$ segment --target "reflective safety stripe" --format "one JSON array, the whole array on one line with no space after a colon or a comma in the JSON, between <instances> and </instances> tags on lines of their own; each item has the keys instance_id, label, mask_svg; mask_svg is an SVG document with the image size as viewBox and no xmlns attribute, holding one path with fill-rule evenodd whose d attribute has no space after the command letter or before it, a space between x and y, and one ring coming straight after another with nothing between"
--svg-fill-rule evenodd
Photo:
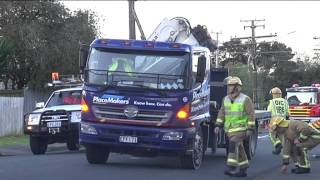
<instances>
[{"instance_id":1,"label":"reflective safety stripe","mask_svg":"<svg viewBox=\"0 0 320 180\"><path fill-rule=\"evenodd\" d=\"M240 166L245 165L250 163L248 162L250 161L246 160L237 164Z\"/></svg>"},{"instance_id":2,"label":"reflective safety stripe","mask_svg":"<svg viewBox=\"0 0 320 180\"><path fill-rule=\"evenodd\" d=\"M290 158L290 156L288 155L283 155L283 158L286 159Z\"/></svg>"},{"instance_id":3,"label":"reflective safety stripe","mask_svg":"<svg viewBox=\"0 0 320 180\"><path fill-rule=\"evenodd\" d=\"M245 131L248 129L245 127L237 127L239 128L234 128L228 129L227 133L228 132L230 133L234 132Z\"/></svg>"},{"instance_id":4,"label":"reflective safety stripe","mask_svg":"<svg viewBox=\"0 0 320 180\"><path fill-rule=\"evenodd\" d=\"M234 164L234 165L238 165L239 164L237 160L230 158L228 158L227 161L227 163Z\"/></svg>"},{"instance_id":5,"label":"reflective safety stripe","mask_svg":"<svg viewBox=\"0 0 320 180\"><path fill-rule=\"evenodd\" d=\"M221 119L217 119L216 122L219 123L223 123L223 120Z\"/></svg>"},{"instance_id":6,"label":"reflective safety stripe","mask_svg":"<svg viewBox=\"0 0 320 180\"><path fill-rule=\"evenodd\" d=\"M248 125L252 126L250 125L255 125L255 122L254 121L250 121L249 120Z\"/></svg>"},{"instance_id":7,"label":"reflective safety stripe","mask_svg":"<svg viewBox=\"0 0 320 180\"><path fill-rule=\"evenodd\" d=\"M306 168L310 168L310 162L308 158L308 156L305 148L303 151L305 165L303 165L299 163L298 164L299 167Z\"/></svg>"},{"instance_id":8,"label":"reflective safety stripe","mask_svg":"<svg viewBox=\"0 0 320 180\"><path fill-rule=\"evenodd\" d=\"M320 139L320 135L312 135L311 137L315 139Z\"/></svg>"},{"instance_id":9,"label":"reflective safety stripe","mask_svg":"<svg viewBox=\"0 0 320 180\"><path fill-rule=\"evenodd\" d=\"M300 136L298 136L302 139L304 139L304 140L308 138L308 136L306 136L301 133L300 132Z\"/></svg>"},{"instance_id":10,"label":"reflective safety stripe","mask_svg":"<svg viewBox=\"0 0 320 180\"><path fill-rule=\"evenodd\" d=\"M225 115L228 116L243 116L244 113L242 112L235 112L229 111L225 111Z\"/></svg>"}]
</instances>

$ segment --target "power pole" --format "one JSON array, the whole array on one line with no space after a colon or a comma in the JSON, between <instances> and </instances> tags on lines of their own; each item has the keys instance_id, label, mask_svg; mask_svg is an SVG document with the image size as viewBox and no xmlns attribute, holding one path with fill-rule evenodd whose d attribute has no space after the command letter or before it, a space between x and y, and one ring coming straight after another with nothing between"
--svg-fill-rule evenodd
<instances>
[{"instance_id":1,"label":"power pole","mask_svg":"<svg viewBox=\"0 0 320 180\"><path fill-rule=\"evenodd\" d=\"M249 28L251 28L251 37L247 37L235 38L236 39L247 39L250 41L249 46L249 53L248 64L250 64L251 61L253 66L251 69L249 65L249 68L250 75L253 79L253 101L256 109L259 109L258 95L257 82L258 82L257 75L257 64L256 60L257 52L256 53L257 44L256 39L259 38L263 38L274 37L277 35L270 35L256 36L255 34L255 30L257 27L261 27L265 28L265 25L256 25L255 22L258 22L265 21L265 19L259 20L255 20L257 19L253 20L240 20L240 22L251 22L251 25L249 26L244 26L244 29Z\"/></svg>"},{"instance_id":2,"label":"power pole","mask_svg":"<svg viewBox=\"0 0 320 180\"><path fill-rule=\"evenodd\" d=\"M219 34L222 34L222 32L211 32L215 34L216 34L217 48L217 50L215 52L215 68L218 68L219 66L219 58L218 60L219 56L218 58L219 54L219 47L218 49L219 45Z\"/></svg>"},{"instance_id":3,"label":"power pole","mask_svg":"<svg viewBox=\"0 0 320 180\"><path fill-rule=\"evenodd\" d=\"M129 39L136 39L135 23L137 23L137 25L139 29L141 35L141 39L144 40L146 40L146 38L141 25L136 13L134 6L135 1L138 1L136 0L128 0L129 4Z\"/></svg>"},{"instance_id":4,"label":"power pole","mask_svg":"<svg viewBox=\"0 0 320 180\"><path fill-rule=\"evenodd\" d=\"M135 24L134 10L134 6L135 0L128 0L129 6L129 39L136 39Z\"/></svg>"},{"instance_id":5,"label":"power pole","mask_svg":"<svg viewBox=\"0 0 320 180\"><path fill-rule=\"evenodd\" d=\"M316 56L316 60L319 61L320 59L320 52L319 54L320 49L318 48L316 48L314 49L315 53L314 53ZM320 40L320 37L319 36L315 36L314 38L313 36L313 39L318 40ZM320 46L320 44L318 44L315 46Z\"/></svg>"}]
</instances>

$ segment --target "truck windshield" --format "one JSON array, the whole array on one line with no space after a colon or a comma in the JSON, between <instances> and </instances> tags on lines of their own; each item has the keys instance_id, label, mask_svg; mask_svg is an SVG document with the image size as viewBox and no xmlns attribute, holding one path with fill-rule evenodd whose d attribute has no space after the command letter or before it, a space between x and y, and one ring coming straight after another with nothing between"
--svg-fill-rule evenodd
<instances>
[{"instance_id":1,"label":"truck windshield","mask_svg":"<svg viewBox=\"0 0 320 180\"><path fill-rule=\"evenodd\" d=\"M287 98L289 105L307 105L316 104L317 102L317 93L315 92L288 92L287 94Z\"/></svg>"},{"instance_id":2,"label":"truck windshield","mask_svg":"<svg viewBox=\"0 0 320 180\"><path fill-rule=\"evenodd\" d=\"M163 89L171 90L172 89L187 89L187 80L186 78L188 69L187 66L189 54L185 52L170 52L148 51L126 50L127 51L114 50L102 48L92 48L87 67L87 75L86 82L90 84L101 85L107 85L126 86L142 88Z\"/></svg>"},{"instance_id":3,"label":"truck windshield","mask_svg":"<svg viewBox=\"0 0 320 180\"><path fill-rule=\"evenodd\" d=\"M49 100L46 106L47 107L57 106L62 105L80 105L81 103L81 91L61 91L59 92L54 92L50 99Z\"/></svg>"}]
</instances>

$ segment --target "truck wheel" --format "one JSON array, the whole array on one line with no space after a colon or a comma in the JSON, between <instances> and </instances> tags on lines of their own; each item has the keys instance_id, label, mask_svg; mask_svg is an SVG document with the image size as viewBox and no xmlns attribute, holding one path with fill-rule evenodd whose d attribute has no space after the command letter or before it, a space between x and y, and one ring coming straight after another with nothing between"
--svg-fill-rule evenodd
<instances>
[{"instance_id":1,"label":"truck wheel","mask_svg":"<svg viewBox=\"0 0 320 180\"><path fill-rule=\"evenodd\" d=\"M80 146L79 142L79 138L78 135L70 135L67 140L67 146L68 150L72 151L76 151L79 150Z\"/></svg>"},{"instance_id":2,"label":"truck wheel","mask_svg":"<svg viewBox=\"0 0 320 180\"><path fill-rule=\"evenodd\" d=\"M193 141L193 149L191 154L186 154L180 157L181 164L182 168L189 169L199 169L202 163L203 157L204 146L203 139L203 135L200 127L197 131Z\"/></svg>"},{"instance_id":3,"label":"truck wheel","mask_svg":"<svg viewBox=\"0 0 320 180\"><path fill-rule=\"evenodd\" d=\"M258 129L257 128L255 132L254 133L254 134L244 141L244 146L247 156L249 160L252 160L256 152L257 143L258 137Z\"/></svg>"},{"instance_id":4,"label":"truck wheel","mask_svg":"<svg viewBox=\"0 0 320 180\"><path fill-rule=\"evenodd\" d=\"M43 154L45 154L48 145L46 140L40 137L38 137L30 136L29 142L31 150L34 155Z\"/></svg>"},{"instance_id":5,"label":"truck wheel","mask_svg":"<svg viewBox=\"0 0 320 180\"><path fill-rule=\"evenodd\" d=\"M109 152L108 148L102 146L94 145L87 145L85 146L86 150L86 155L87 161L91 164L105 164L109 156Z\"/></svg>"}]
</instances>

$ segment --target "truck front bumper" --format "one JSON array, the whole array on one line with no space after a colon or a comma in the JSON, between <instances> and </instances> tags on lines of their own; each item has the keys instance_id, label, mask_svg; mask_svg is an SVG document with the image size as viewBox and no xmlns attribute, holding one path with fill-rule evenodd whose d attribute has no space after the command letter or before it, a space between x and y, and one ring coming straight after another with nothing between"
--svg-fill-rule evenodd
<instances>
[{"instance_id":1,"label":"truck front bumper","mask_svg":"<svg viewBox=\"0 0 320 180\"><path fill-rule=\"evenodd\" d=\"M97 134L90 134L84 133L81 129L80 134L80 143L85 146L88 145L100 145L108 147L112 152L126 153L130 153L136 150L140 151L161 152L168 153L172 152L176 154L183 154L192 152L194 138L196 129L195 127L187 128L170 128L148 127L134 126L122 125L106 124L102 124L87 122L81 122L94 128ZM178 140L164 140L164 136L176 132L182 133L184 135ZM135 142L121 142L120 137L132 137L138 140Z\"/></svg>"},{"instance_id":2,"label":"truck front bumper","mask_svg":"<svg viewBox=\"0 0 320 180\"><path fill-rule=\"evenodd\" d=\"M320 119L320 117L302 117L294 116L290 116L289 119L292 120L298 120L308 122L312 122L317 120Z\"/></svg>"}]
</instances>

